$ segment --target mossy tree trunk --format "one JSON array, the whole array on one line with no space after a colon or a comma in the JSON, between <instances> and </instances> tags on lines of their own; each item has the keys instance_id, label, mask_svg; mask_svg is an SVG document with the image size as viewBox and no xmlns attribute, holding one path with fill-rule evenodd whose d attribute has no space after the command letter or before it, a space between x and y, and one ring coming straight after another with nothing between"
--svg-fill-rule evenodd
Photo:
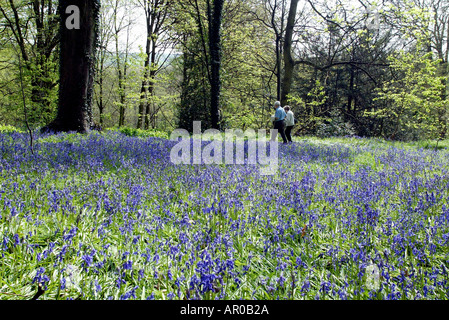
<instances>
[{"instance_id":1,"label":"mossy tree trunk","mask_svg":"<svg viewBox=\"0 0 449 320\"><path fill-rule=\"evenodd\" d=\"M89 131L91 127L92 117L91 107L93 91L93 83L95 71L95 53L97 42L98 23L100 4L99 0L60 0L60 6L59 10L60 18L60 79L59 98L57 115L55 120L43 129L43 131L65 132L74 131L81 133L85 133ZM79 10L79 29L75 28L68 28L65 21L72 16L71 10L66 13L67 6L76 6Z\"/></svg>"},{"instance_id":2,"label":"mossy tree trunk","mask_svg":"<svg viewBox=\"0 0 449 320\"><path fill-rule=\"evenodd\" d=\"M208 2L209 33L209 42L211 66L211 118L212 128L216 129L220 129L220 104L221 82L220 72L221 68L221 32L222 16L224 4L224 0L214 0L212 11Z\"/></svg>"}]
</instances>

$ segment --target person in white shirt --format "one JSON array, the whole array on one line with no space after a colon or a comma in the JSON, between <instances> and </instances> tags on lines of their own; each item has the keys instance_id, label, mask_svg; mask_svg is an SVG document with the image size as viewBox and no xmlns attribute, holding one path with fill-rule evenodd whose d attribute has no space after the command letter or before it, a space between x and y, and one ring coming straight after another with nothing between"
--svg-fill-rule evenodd
<instances>
[{"instance_id":1,"label":"person in white shirt","mask_svg":"<svg viewBox=\"0 0 449 320\"><path fill-rule=\"evenodd\" d=\"M291 132L295 123L294 122L294 114L291 110L290 106L286 106L284 109L286 113L285 124L286 127L285 134L289 143L293 143L292 142Z\"/></svg>"}]
</instances>

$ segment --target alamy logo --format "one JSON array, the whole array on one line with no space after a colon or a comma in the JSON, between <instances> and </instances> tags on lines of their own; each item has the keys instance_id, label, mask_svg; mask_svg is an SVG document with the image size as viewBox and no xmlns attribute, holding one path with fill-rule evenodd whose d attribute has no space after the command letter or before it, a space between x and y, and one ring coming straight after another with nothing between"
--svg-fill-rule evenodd
<instances>
[{"instance_id":1,"label":"alamy logo","mask_svg":"<svg viewBox=\"0 0 449 320\"><path fill-rule=\"evenodd\" d=\"M70 5L66 8L65 12L66 14L70 14L68 18L66 20L65 25L67 29L72 30L74 29L79 30L80 28L80 9L75 5Z\"/></svg>"},{"instance_id":2,"label":"alamy logo","mask_svg":"<svg viewBox=\"0 0 449 320\"><path fill-rule=\"evenodd\" d=\"M366 279L366 285L367 289L372 291L372 290L376 291L380 289L380 271L377 265L371 264L373 265L369 265L366 269L367 278Z\"/></svg>"},{"instance_id":3,"label":"alamy logo","mask_svg":"<svg viewBox=\"0 0 449 320\"><path fill-rule=\"evenodd\" d=\"M246 165L260 165L260 175L273 175L277 173L279 160L278 153L278 142L267 140L267 130L258 130L258 135L253 129L249 129L244 132L239 129L227 129L224 134L218 130L210 129L201 134L201 122L194 122L192 138L187 130L179 129L174 131L171 135L170 140L178 142L172 149L170 155L171 162L176 165L202 164L211 165L244 165L246 160ZM205 141L207 145L203 147Z\"/></svg>"},{"instance_id":4,"label":"alamy logo","mask_svg":"<svg viewBox=\"0 0 449 320\"><path fill-rule=\"evenodd\" d=\"M379 12L377 8L373 6L367 8L367 13L368 17L366 21L366 25L367 29L372 30L379 30L380 28L380 16Z\"/></svg>"}]
</instances>

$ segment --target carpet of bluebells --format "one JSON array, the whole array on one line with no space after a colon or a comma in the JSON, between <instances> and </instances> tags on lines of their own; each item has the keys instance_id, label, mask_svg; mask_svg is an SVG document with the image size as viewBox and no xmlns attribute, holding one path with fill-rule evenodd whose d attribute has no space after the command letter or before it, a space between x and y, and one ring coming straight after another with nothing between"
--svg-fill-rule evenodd
<instances>
[{"instance_id":1,"label":"carpet of bluebells","mask_svg":"<svg viewBox=\"0 0 449 320\"><path fill-rule=\"evenodd\" d=\"M275 176L262 176L257 165L172 165L169 152L175 143L164 139L131 137L117 132L95 133L87 135L65 134L35 136L32 154L28 135L19 133L0 134L0 299L31 299L39 289L45 291L39 299L229 299L449 299L449 151L417 148L365 139L349 138L337 140L303 140L287 146L279 145L280 169Z\"/></svg>"}]
</instances>

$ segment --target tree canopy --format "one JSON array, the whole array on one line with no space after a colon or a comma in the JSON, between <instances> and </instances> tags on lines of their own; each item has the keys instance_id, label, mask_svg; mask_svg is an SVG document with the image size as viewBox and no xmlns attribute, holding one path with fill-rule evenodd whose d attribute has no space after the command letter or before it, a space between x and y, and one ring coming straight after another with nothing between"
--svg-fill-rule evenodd
<instances>
[{"instance_id":1,"label":"tree canopy","mask_svg":"<svg viewBox=\"0 0 449 320\"><path fill-rule=\"evenodd\" d=\"M2 0L0 6L0 123L24 127L23 97L27 107L29 126L37 128L62 122L61 108L83 110L84 125L75 124L82 116L67 113L67 129L83 132L93 126L169 130L180 128L192 130L193 121L202 121L204 128L269 128L273 102L280 100L284 106L290 105L298 121L293 133L300 135L353 135L403 140L416 139L443 138L447 135L449 78L449 7L443 0L408 1L390 0L376 6L367 1L253 0L103 0L92 25L93 37L83 40L67 40L65 20L70 15L61 10L65 3L48 0ZM100 4L95 1L70 1L81 8L81 28L91 28L86 22L93 12L84 12L83 3ZM84 75L78 79L76 68L83 64L82 59L86 59ZM19 68L23 68L24 91L19 90ZM79 61L67 60L66 50L73 50ZM74 92L62 94L69 86ZM83 92L77 99L75 92Z\"/></svg>"}]
</instances>

